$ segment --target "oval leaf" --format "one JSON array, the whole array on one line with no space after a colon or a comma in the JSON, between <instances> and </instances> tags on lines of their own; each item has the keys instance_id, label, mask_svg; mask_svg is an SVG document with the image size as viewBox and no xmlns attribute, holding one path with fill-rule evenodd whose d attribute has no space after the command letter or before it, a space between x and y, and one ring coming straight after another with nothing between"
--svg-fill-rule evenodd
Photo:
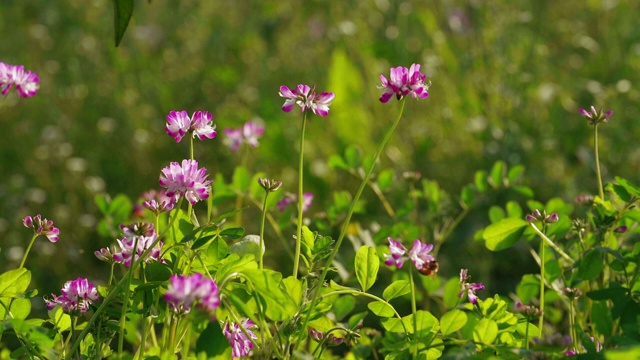
<instances>
[{"instance_id":1,"label":"oval leaf","mask_svg":"<svg viewBox=\"0 0 640 360\"><path fill-rule=\"evenodd\" d=\"M356 252L355 267L356 276L363 290L366 291L373 285L376 280L379 267L379 258L374 247L368 246L363 246Z\"/></svg>"},{"instance_id":2,"label":"oval leaf","mask_svg":"<svg viewBox=\"0 0 640 360\"><path fill-rule=\"evenodd\" d=\"M443 335L447 335L457 331L461 329L465 325L467 321L467 317L466 313L458 309L454 309L446 313L442 316L440 320L440 324L441 330Z\"/></svg>"},{"instance_id":3,"label":"oval leaf","mask_svg":"<svg viewBox=\"0 0 640 360\"><path fill-rule=\"evenodd\" d=\"M383 293L383 298L388 301L390 300L404 295L410 293L411 289L410 282L407 280L399 280L395 281L386 288Z\"/></svg>"},{"instance_id":4,"label":"oval leaf","mask_svg":"<svg viewBox=\"0 0 640 360\"><path fill-rule=\"evenodd\" d=\"M490 345L494 342L497 337L498 332L498 328L497 323L493 320L486 318L482 318L476 325L473 331L473 337L475 342L481 344Z\"/></svg>"},{"instance_id":5,"label":"oval leaf","mask_svg":"<svg viewBox=\"0 0 640 360\"><path fill-rule=\"evenodd\" d=\"M18 269L10 270L0 275L0 297L15 297L25 292L30 284L31 276L31 272L23 267Z\"/></svg>"},{"instance_id":6,"label":"oval leaf","mask_svg":"<svg viewBox=\"0 0 640 360\"><path fill-rule=\"evenodd\" d=\"M393 317L395 313L393 309L389 304L379 301L373 301L375 302L371 302L367 305L370 310L376 315L380 317L388 318Z\"/></svg>"},{"instance_id":7,"label":"oval leaf","mask_svg":"<svg viewBox=\"0 0 640 360\"><path fill-rule=\"evenodd\" d=\"M483 231L483 238L485 241L486 246L489 250L496 251L507 249L516 243L520 238L525 229L528 224L526 221L518 218L507 218L490 225Z\"/></svg>"}]
</instances>

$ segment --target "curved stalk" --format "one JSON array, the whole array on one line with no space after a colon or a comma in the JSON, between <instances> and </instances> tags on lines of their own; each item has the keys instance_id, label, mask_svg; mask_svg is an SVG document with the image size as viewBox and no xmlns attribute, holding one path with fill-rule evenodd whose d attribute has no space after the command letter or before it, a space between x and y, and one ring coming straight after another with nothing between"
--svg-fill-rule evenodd
<instances>
[{"instance_id":1,"label":"curved stalk","mask_svg":"<svg viewBox=\"0 0 640 360\"><path fill-rule=\"evenodd\" d=\"M598 140L598 126L597 122L594 126L594 150L595 154L596 170L598 183L598 187L599 195L602 200L604 200L604 196L603 185L601 174L599 157Z\"/></svg>"},{"instance_id":2,"label":"curved stalk","mask_svg":"<svg viewBox=\"0 0 640 360\"><path fill-rule=\"evenodd\" d=\"M300 143L299 159L298 188L298 214L297 223L296 240L295 255L293 271L293 276L297 278L298 274L299 262L301 254L301 238L303 215L303 167L305 132L307 117L307 112L305 111L303 116L303 120L301 128Z\"/></svg>"},{"instance_id":3,"label":"curved stalk","mask_svg":"<svg viewBox=\"0 0 640 360\"><path fill-rule=\"evenodd\" d=\"M26 261L26 259L35 241L35 240L38 236L37 232L36 234L35 232L34 235L31 240L25 252L20 265L19 268L23 268Z\"/></svg>"}]
</instances>

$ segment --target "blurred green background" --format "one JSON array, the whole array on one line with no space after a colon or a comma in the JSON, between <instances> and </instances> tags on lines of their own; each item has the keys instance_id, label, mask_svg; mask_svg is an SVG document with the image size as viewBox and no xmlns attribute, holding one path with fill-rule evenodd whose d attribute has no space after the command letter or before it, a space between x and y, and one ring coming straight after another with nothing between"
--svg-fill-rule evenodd
<instances>
[{"instance_id":1,"label":"blurred green background","mask_svg":"<svg viewBox=\"0 0 640 360\"><path fill-rule=\"evenodd\" d=\"M379 73L388 76L389 67L419 63L432 82L428 100L408 100L404 118L382 158L382 167L393 167L399 182L403 171L417 171L456 195L478 169L488 170L496 160L526 166L525 183L533 188L540 202L558 195L567 201L596 189L591 131L577 109L594 105L616 111L610 123L601 126L601 154L605 182L618 175L639 183L640 157L638 115L640 60L640 1L593 0L399 1L219 1L171 0L136 1L133 18L119 48L114 47L113 8L108 0L0 1L0 60L38 72L42 85L36 97L22 100L14 92L0 101L0 271L17 267L31 234L19 221L26 215L42 214L60 227L60 242L53 244L39 238L26 265L35 272L34 285L43 293L58 292L64 282L79 276L105 280L109 266L96 260L92 253L114 241L97 235L95 228L100 216L92 198L97 194L125 194L134 199L142 192L156 188L161 167L189 156L188 141L177 144L164 133L165 116L172 110L209 110L219 131L217 139L196 144L195 156L213 175L221 173L228 182L241 157L224 146L222 130L259 116L266 125L265 135L248 168L285 182L284 190L295 192L300 113L282 113L279 85L317 84L317 90L337 93L328 118L313 116L306 134L306 189L317 194L310 214L321 213L332 200L332 190L356 191L358 181L326 165L328 158L354 144L371 155L400 108L396 102L379 103ZM525 248L494 255L473 240L473 231L488 225L487 206L504 203L506 198L497 198L475 210L464 220L450 245L444 244L440 260L445 276L457 276L456 264L474 269L474 281L483 281L493 290L508 291L526 271L536 271ZM365 193L372 216L361 222L390 222L371 191ZM271 252L269 264L288 274L291 268L284 255ZM258 233L256 210L245 217L247 233ZM407 195L399 192L389 194L391 203L401 203Z\"/></svg>"}]
</instances>

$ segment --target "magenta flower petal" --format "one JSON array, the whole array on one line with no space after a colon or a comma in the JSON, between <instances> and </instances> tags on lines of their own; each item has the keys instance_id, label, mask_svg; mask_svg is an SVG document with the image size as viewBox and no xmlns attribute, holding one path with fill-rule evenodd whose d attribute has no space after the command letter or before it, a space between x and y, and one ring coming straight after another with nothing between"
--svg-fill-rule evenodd
<instances>
[{"instance_id":1,"label":"magenta flower petal","mask_svg":"<svg viewBox=\"0 0 640 360\"><path fill-rule=\"evenodd\" d=\"M428 262L434 261L436 259L428 253L433 249L433 244L424 244L418 239L416 239L413 244L411 251L409 253L409 257L415 265L417 269L422 269L423 265Z\"/></svg>"},{"instance_id":2,"label":"magenta flower petal","mask_svg":"<svg viewBox=\"0 0 640 360\"><path fill-rule=\"evenodd\" d=\"M380 75L381 84L380 88L384 90L379 100L383 103L387 103L394 94L398 100L399 100L408 95L410 95L415 98L425 99L429 96L428 92L429 84L425 83L426 75L421 73L419 64L412 64L411 68L401 67L401 66L390 69L390 77L388 80L384 75Z\"/></svg>"},{"instance_id":3,"label":"magenta flower petal","mask_svg":"<svg viewBox=\"0 0 640 360\"><path fill-rule=\"evenodd\" d=\"M388 266L396 266L398 269L402 267L407 258L406 255L408 250L403 246L401 242L397 241L390 237L388 238L389 244L389 250L390 254L386 255L385 264Z\"/></svg>"},{"instance_id":4,"label":"magenta flower petal","mask_svg":"<svg viewBox=\"0 0 640 360\"><path fill-rule=\"evenodd\" d=\"M188 115L186 111L176 111L172 110L166 118L167 123L166 126L166 131L176 142L180 142L181 140L189 129L191 125L191 120Z\"/></svg>"},{"instance_id":5,"label":"magenta flower petal","mask_svg":"<svg viewBox=\"0 0 640 360\"><path fill-rule=\"evenodd\" d=\"M234 323L229 321L224 324L223 333L230 343L232 350L232 356L234 359L244 357L248 355L253 347L253 343L250 339L258 339L257 335L251 329L258 327L251 319L246 318L242 320L240 324ZM246 335L245 333L242 329L246 330Z\"/></svg>"},{"instance_id":6,"label":"magenta flower petal","mask_svg":"<svg viewBox=\"0 0 640 360\"><path fill-rule=\"evenodd\" d=\"M193 114L190 128L193 132L193 136L198 138L200 140L210 139L214 138L217 134L215 129L215 125L212 125L212 115L208 112L197 111Z\"/></svg>"},{"instance_id":7,"label":"magenta flower petal","mask_svg":"<svg viewBox=\"0 0 640 360\"><path fill-rule=\"evenodd\" d=\"M287 86L281 85L279 95L286 99L282 109L286 112L290 112L295 105L298 104L303 112L309 109L315 114L322 116L326 116L329 111L329 107L332 101L335 97L335 93L324 92L317 95L312 87L302 84L296 86L295 91L291 91Z\"/></svg>"},{"instance_id":8,"label":"magenta flower petal","mask_svg":"<svg viewBox=\"0 0 640 360\"><path fill-rule=\"evenodd\" d=\"M160 186L166 188L166 195L171 197L174 196L184 196L192 205L201 200L207 199L209 196L211 180L207 180L206 168L198 168L198 161L185 159L181 163L173 162L162 170L159 181Z\"/></svg>"},{"instance_id":9,"label":"magenta flower petal","mask_svg":"<svg viewBox=\"0 0 640 360\"><path fill-rule=\"evenodd\" d=\"M45 303L48 310L55 308L55 306L60 305L65 313L73 314L84 313L88 310L89 306L98 300L99 296L94 284L88 282L88 280L83 278L78 277L76 280L66 282L61 290L62 296L57 296L52 293L53 299L51 300L45 298Z\"/></svg>"}]
</instances>

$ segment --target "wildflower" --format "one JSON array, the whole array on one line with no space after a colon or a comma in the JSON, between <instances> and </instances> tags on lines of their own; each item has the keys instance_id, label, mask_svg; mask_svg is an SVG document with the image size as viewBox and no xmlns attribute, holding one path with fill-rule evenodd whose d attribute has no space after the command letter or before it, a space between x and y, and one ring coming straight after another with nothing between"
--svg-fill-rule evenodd
<instances>
[{"instance_id":1,"label":"wildflower","mask_svg":"<svg viewBox=\"0 0 640 360\"><path fill-rule=\"evenodd\" d=\"M594 199L593 195L580 195L575 198L575 202L581 205L590 205L593 203Z\"/></svg>"},{"instance_id":2,"label":"wildflower","mask_svg":"<svg viewBox=\"0 0 640 360\"><path fill-rule=\"evenodd\" d=\"M164 297L172 311L179 314L186 314L190 312L194 304L202 310L212 313L216 310L220 303L218 286L213 280L206 278L200 273L195 273L191 276L179 275L171 275L170 282L167 291Z\"/></svg>"},{"instance_id":3,"label":"wildflower","mask_svg":"<svg viewBox=\"0 0 640 360\"><path fill-rule=\"evenodd\" d=\"M425 84L426 75L421 73L419 64L413 64L409 69L400 66L395 68L390 68L390 77L388 80L384 75L380 75L380 80L383 82L380 88L385 90L384 91L379 100L383 103L387 103L394 94L398 100L399 100L408 95L418 98L424 99L429 96L428 91L430 85L429 83Z\"/></svg>"},{"instance_id":4,"label":"wildflower","mask_svg":"<svg viewBox=\"0 0 640 360\"><path fill-rule=\"evenodd\" d=\"M253 343L250 339L257 339L257 336L251 329L258 326L251 320L246 318L242 320L240 324L227 321L223 329L223 334L228 340L232 348L232 356L234 359L243 357L249 355L250 350L253 348Z\"/></svg>"},{"instance_id":5,"label":"wildflower","mask_svg":"<svg viewBox=\"0 0 640 360\"><path fill-rule=\"evenodd\" d=\"M172 110L166 118L167 122L166 127L166 131L176 142L180 142L187 132L192 132L194 138L197 137L201 140L210 139L214 138L216 136L215 125L211 126L212 116L209 112L195 111L191 118L188 115L186 111L178 111Z\"/></svg>"},{"instance_id":6,"label":"wildflower","mask_svg":"<svg viewBox=\"0 0 640 360\"><path fill-rule=\"evenodd\" d=\"M273 179L262 178L258 178L258 183L268 192L272 192L276 191L281 187L282 183L281 181L277 181Z\"/></svg>"},{"instance_id":7,"label":"wildflower","mask_svg":"<svg viewBox=\"0 0 640 360\"><path fill-rule=\"evenodd\" d=\"M309 336L314 340L318 342L322 341L323 337L324 339L324 334L322 331L314 329L310 327L309 328Z\"/></svg>"},{"instance_id":8,"label":"wildflower","mask_svg":"<svg viewBox=\"0 0 640 360\"><path fill-rule=\"evenodd\" d=\"M531 305L525 305L521 302L519 301L517 302L516 303L516 310L525 317L528 321L532 321L538 318L542 315L543 311L536 307Z\"/></svg>"},{"instance_id":9,"label":"wildflower","mask_svg":"<svg viewBox=\"0 0 640 360\"><path fill-rule=\"evenodd\" d=\"M478 299L475 293L477 290L482 290L486 287L481 283L469 283L470 278L468 275L468 269L461 269L460 276L461 291L459 293L458 298L462 298L466 292L469 300L471 303L476 304Z\"/></svg>"},{"instance_id":10,"label":"wildflower","mask_svg":"<svg viewBox=\"0 0 640 360\"><path fill-rule=\"evenodd\" d=\"M570 288L566 287L568 288L563 289L564 294L570 299L576 299L581 296L582 296L583 293L582 290L581 290L577 288Z\"/></svg>"},{"instance_id":11,"label":"wildflower","mask_svg":"<svg viewBox=\"0 0 640 360\"><path fill-rule=\"evenodd\" d=\"M166 188L166 196L172 197L175 196L184 196L192 205L201 200L207 199L209 196L211 180L207 180L206 168L198 168L198 162L195 160L190 160L184 159L181 165L177 162L171 162L170 166L163 168L159 181L160 186Z\"/></svg>"},{"instance_id":12,"label":"wildflower","mask_svg":"<svg viewBox=\"0 0 640 360\"><path fill-rule=\"evenodd\" d=\"M287 86L281 85L279 95L287 99L283 105L282 110L286 112L290 112L296 104L300 106L302 112L311 109L313 113L323 117L327 115L332 101L335 97L335 94L330 92L323 92L318 95L315 92L315 85L313 88L307 85L300 84L292 91Z\"/></svg>"},{"instance_id":13,"label":"wildflower","mask_svg":"<svg viewBox=\"0 0 640 360\"><path fill-rule=\"evenodd\" d=\"M434 257L428 253L433 249L433 244L424 244L418 239L415 240L413 244L412 248L409 252L401 242L397 241L390 237L388 239L390 244L389 249L390 254L386 255L385 265L390 266L396 266L397 268L401 268L406 260L411 260L420 272L425 266L430 267L432 263L437 264Z\"/></svg>"},{"instance_id":14,"label":"wildflower","mask_svg":"<svg viewBox=\"0 0 640 360\"><path fill-rule=\"evenodd\" d=\"M157 241L157 235L152 223L140 223L125 226L123 225L119 226L123 231L123 239L117 239L117 245L112 248L103 248L98 251L94 252L95 256L99 259L104 261L121 263L130 267L132 262L137 260L150 247ZM165 262L161 257L163 242L158 241L144 259L145 263L156 262Z\"/></svg>"},{"instance_id":15,"label":"wildflower","mask_svg":"<svg viewBox=\"0 0 640 360\"><path fill-rule=\"evenodd\" d=\"M559 219L559 215L555 212L551 214L547 215L546 211L541 212L537 209L536 209L531 213L533 214L528 214L525 218L528 222L543 221L541 222L548 223L554 223L558 221Z\"/></svg>"},{"instance_id":16,"label":"wildflower","mask_svg":"<svg viewBox=\"0 0 640 360\"><path fill-rule=\"evenodd\" d=\"M588 125L596 125L602 122L609 122L610 118L613 114L613 110L609 110L605 111L601 108L599 111L593 106L591 106L590 110L580 109L579 114L588 119Z\"/></svg>"},{"instance_id":17,"label":"wildflower","mask_svg":"<svg viewBox=\"0 0 640 360\"><path fill-rule=\"evenodd\" d=\"M277 203L277 206L281 212L285 211L288 205L297 201L297 195L291 194L287 194L284 198ZM308 209L313 203L313 194L309 192L303 194L303 202L302 207L303 213L306 213Z\"/></svg>"},{"instance_id":18,"label":"wildflower","mask_svg":"<svg viewBox=\"0 0 640 360\"><path fill-rule=\"evenodd\" d=\"M258 140L264 135L264 127L257 122L253 121L248 121L240 128L228 128L224 130L226 136L225 143L234 153L239 149L241 145L245 143L252 147L257 147L259 144Z\"/></svg>"},{"instance_id":19,"label":"wildflower","mask_svg":"<svg viewBox=\"0 0 640 360\"><path fill-rule=\"evenodd\" d=\"M619 226L614 229L614 232L619 233L625 233L627 230L628 229L627 226L623 225Z\"/></svg>"},{"instance_id":20,"label":"wildflower","mask_svg":"<svg viewBox=\"0 0 640 360\"><path fill-rule=\"evenodd\" d=\"M48 310L54 309L56 305L60 305L65 313L73 314L84 313L87 311L90 305L99 299L97 290L93 283L89 283L87 279L78 277L76 280L66 282L61 291L61 295L59 296L52 294L54 300L45 299L46 306Z\"/></svg>"},{"instance_id":21,"label":"wildflower","mask_svg":"<svg viewBox=\"0 0 640 360\"><path fill-rule=\"evenodd\" d=\"M592 336L591 335L590 339L592 343L595 343L595 346L596 352L601 352L603 349L603 347L601 343L596 339ZM566 353L567 356L573 356L579 354L579 353L574 347L574 350L568 350ZM587 354L587 350L586 350L583 345L583 352Z\"/></svg>"},{"instance_id":22,"label":"wildflower","mask_svg":"<svg viewBox=\"0 0 640 360\"><path fill-rule=\"evenodd\" d=\"M23 98L34 96L37 92L40 80L36 73L28 70L24 71L24 66L20 65L12 65L0 62L0 91L4 96L10 91L11 87L15 84L17 90Z\"/></svg>"},{"instance_id":23,"label":"wildflower","mask_svg":"<svg viewBox=\"0 0 640 360\"><path fill-rule=\"evenodd\" d=\"M23 225L28 228L34 229L36 235L44 235L48 238L50 242L54 243L59 240L59 229L53 226L53 221L46 218L42 219L40 213L34 217L26 216L23 220Z\"/></svg>"},{"instance_id":24,"label":"wildflower","mask_svg":"<svg viewBox=\"0 0 640 360\"><path fill-rule=\"evenodd\" d=\"M151 190L141 195L144 201L143 200L142 206L147 209L151 211L157 215L161 213L170 211L174 208L176 201L176 196L167 196L166 191L164 190L157 191Z\"/></svg>"}]
</instances>

